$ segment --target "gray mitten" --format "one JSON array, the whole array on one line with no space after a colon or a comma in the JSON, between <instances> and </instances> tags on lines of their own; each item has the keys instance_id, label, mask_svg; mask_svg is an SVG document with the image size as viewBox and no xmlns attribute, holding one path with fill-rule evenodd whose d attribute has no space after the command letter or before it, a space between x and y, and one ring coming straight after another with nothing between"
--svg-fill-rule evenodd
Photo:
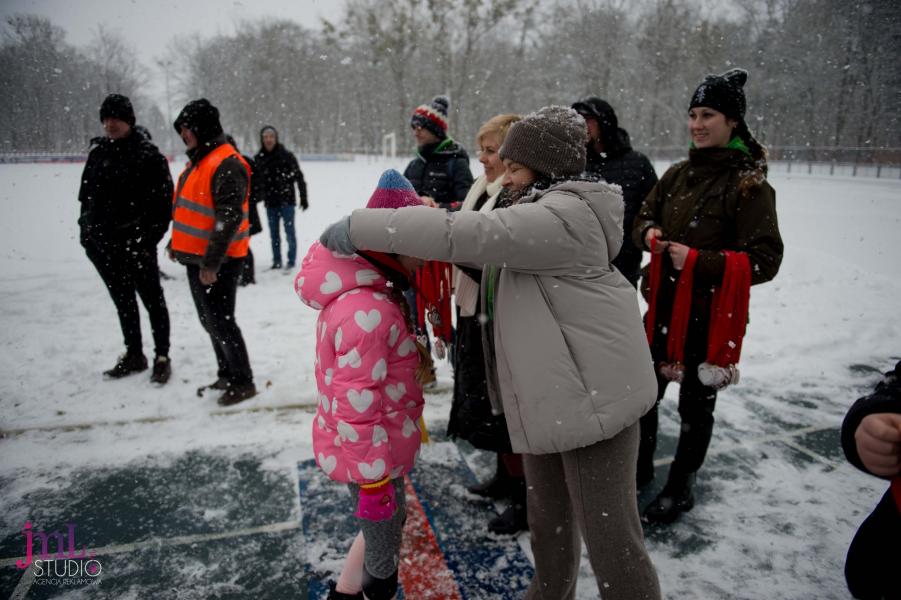
<instances>
[{"instance_id":1,"label":"gray mitten","mask_svg":"<svg viewBox=\"0 0 901 600\"><path fill-rule=\"evenodd\" d=\"M356 253L356 249L353 245L350 236L350 214L339 220L327 227L321 235L319 240L322 245L332 251L347 255L351 255Z\"/></svg>"}]
</instances>

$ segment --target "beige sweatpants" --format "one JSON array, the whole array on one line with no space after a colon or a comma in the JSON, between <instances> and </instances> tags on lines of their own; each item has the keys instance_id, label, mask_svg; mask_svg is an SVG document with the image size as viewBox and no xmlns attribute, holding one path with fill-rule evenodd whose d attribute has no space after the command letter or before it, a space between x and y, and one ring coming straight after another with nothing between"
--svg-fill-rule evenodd
<instances>
[{"instance_id":1,"label":"beige sweatpants","mask_svg":"<svg viewBox=\"0 0 901 600\"><path fill-rule=\"evenodd\" d=\"M635 480L639 430L637 422L613 438L582 448L561 453L540 455L523 454L527 488L528 521L531 532L531 545L535 561L535 574L525 596L525 600L572 600L575 594L581 550L580 539L584 540L602 600L658 600L661 596L657 575L645 548L637 506Z\"/></svg>"}]
</instances>

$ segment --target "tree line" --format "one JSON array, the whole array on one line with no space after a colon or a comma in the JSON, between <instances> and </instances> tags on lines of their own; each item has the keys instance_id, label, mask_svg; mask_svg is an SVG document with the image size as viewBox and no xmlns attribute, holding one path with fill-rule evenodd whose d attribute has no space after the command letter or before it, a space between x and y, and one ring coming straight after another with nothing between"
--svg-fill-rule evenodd
<instances>
[{"instance_id":1,"label":"tree line","mask_svg":"<svg viewBox=\"0 0 901 600\"><path fill-rule=\"evenodd\" d=\"M783 148L901 148L901 14L894 0L749 0L733 4L694 0L459 0L347 0L343 16L312 31L292 21L264 19L240 24L232 34L176 39L154 66L166 77L172 113L192 98L207 97L220 108L224 125L249 152L259 147L258 131L265 124L276 126L288 147L303 152L379 152L384 134L396 131L400 148L413 150L408 121L414 107L441 93L450 96L450 134L471 149L478 126L492 115L505 112L528 112L547 104L568 104L589 93L609 100L638 148L685 147L686 106L693 90L706 73L719 73L736 66L749 70L747 121L752 132L767 145ZM65 44L63 31L38 16L18 16L6 23L0 55L5 67L1 75L3 149L79 150L98 132L96 111L106 92L117 91L133 98L140 120L156 134L170 119L142 93L150 73L121 38L101 28L91 46L80 50Z\"/></svg>"}]
</instances>

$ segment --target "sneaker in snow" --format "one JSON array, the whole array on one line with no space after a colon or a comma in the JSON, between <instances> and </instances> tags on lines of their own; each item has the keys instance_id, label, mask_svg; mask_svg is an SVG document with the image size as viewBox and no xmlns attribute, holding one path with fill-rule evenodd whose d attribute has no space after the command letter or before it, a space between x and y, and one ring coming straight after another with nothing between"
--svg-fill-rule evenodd
<instances>
[{"instance_id":1,"label":"sneaker in snow","mask_svg":"<svg viewBox=\"0 0 901 600\"><path fill-rule=\"evenodd\" d=\"M167 383L171 376L171 360L166 356L156 356L155 360L154 360L152 373L150 379L151 382L161 385Z\"/></svg>"},{"instance_id":2,"label":"sneaker in snow","mask_svg":"<svg viewBox=\"0 0 901 600\"><path fill-rule=\"evenodd\" d=\"M112 369L108 370L103 373L106 378L113 379L117 379L128 375L134 373L142 371L148 368L147 358L142 354L135 354L125 353L119 357L117 363Z\"/></svg>"}]
</instances>

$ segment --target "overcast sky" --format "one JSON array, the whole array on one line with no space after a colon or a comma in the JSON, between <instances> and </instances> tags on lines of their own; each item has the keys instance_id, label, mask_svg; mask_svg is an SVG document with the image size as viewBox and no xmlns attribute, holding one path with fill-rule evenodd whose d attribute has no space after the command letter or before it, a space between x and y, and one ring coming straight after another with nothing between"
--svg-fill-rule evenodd
<instances>
[{"instance_id":1,"label":"overcast sky","mask_svg":"<svg viewBox=\"0 0 901 600\"><path fill-rule=\"evenodd\" d=\"M218 33L231 34L242 20L268 17L289 19L309 28L319 29L320 18L337 19L343 12L343 0L99 0L0 0L0 15L4 20L9 15L17 13L30 13L45 16L67 32L67 40L75 46L86 46L99 23L123 35L135 48L141 61L151 67L155 58L163 55L173 35L197 33L204 37L210 37Z\"/></svg>"},{"instance_id":2,"label":"overcast sky","mask_svg":"<svg viewBox=\"0 0 901 600\"><path fill-rule=\"evenodd\" d=\"M344 0L82 0L0 0L0 19L16 13L36 14L47 17L55 24L66 31L66 41L78 47L83 47L89 43L99 25L121 34L136 51L139 59L147 68L149 88L143 91L165 111L166 104L162 72L154 64L155 59L163 56L174 36L188 34L197 34L205 38L221 33L232 34L242 21L268 17L292 20L306 27L319 30L322 18L336 21L343 13Z\"/></svg>"}]
</instances>

